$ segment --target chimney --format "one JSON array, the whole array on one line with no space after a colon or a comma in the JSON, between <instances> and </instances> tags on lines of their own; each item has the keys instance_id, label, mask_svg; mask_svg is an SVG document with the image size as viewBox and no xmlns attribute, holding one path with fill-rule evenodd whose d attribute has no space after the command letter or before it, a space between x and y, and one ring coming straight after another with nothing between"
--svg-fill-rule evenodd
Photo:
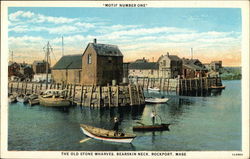
<instances>
[{"instance_id":1,"label":"chimney","mask_svg":"<svg viewBox=\"0 0 250 159\"><path fill-rule=\"evenodd\" d=\"M93 41L93 43L97 44L95 43L97 43L97 39L95 38Z\"/></svg>"},{"instance_id":2,"label":"chimney","mask_svg":"<svg viewBox=\"0 0 250 159\"><path fill-rule=\"evenodd\" d=\"M167 52L167 56L169 56L169 52Z\"/></svg>"}]
</instances>

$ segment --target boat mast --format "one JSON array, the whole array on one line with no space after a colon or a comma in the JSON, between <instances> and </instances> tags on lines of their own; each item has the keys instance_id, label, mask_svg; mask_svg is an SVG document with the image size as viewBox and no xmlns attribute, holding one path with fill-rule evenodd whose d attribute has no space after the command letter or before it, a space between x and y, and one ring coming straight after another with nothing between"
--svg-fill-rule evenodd
<instances>
[{"instance_id":1,"label":"boat mast","mask_svg":"<svg viewBox=\"0 0 250 159\"><path fill-rule=\"evenodd\" d=\"M12 53L12 63L14 63L13 58L13 50Z\"/></svg>"},{"instance_id":2,"label":"boat mast","mask_svg":"<svg viewBox=\"0 0 250 159\"><path fill-rule=\"evenodd\" d=\"M46 90L48 87L48 80L49 66L49 59L50 51L52 51L52 48L50 44L49 45L49 40L46 47Z\"/></svg>"},{"instance_id":3,"label":"boat mast","mask_svg":"<svg viewBox=\"0 0 250 159\"><path fill-rule=\"evenodd\" d=\"M62 56L64 56L64 39L62 35Z\"/></svg>"}]
</instances>

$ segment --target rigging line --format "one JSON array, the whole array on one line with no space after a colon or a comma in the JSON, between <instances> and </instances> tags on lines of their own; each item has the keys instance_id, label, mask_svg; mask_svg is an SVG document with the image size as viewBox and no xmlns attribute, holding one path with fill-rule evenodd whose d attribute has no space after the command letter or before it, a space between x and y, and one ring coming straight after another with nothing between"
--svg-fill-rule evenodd
<instances>
[{"instance_id":1,"label":"rigging line","mask_svg":"<svg viewBox=\"0 0 250 159\"><path fill-rule=\"evenodd\" d=\"M51 51L56 61L57 61L57 59L53 51L53 48L52 51Z\"/></svg>"}]
</instances>

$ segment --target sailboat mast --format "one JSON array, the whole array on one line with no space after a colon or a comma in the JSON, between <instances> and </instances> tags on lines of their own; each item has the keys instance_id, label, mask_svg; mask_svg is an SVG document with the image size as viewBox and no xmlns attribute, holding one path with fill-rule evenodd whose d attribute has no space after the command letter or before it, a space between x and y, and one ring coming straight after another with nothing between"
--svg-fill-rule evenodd
<instances>
[{"instance_id":1,"label":"sailboat mast","mask_svg":"<svg viewBox=\"0 0 250 159\"><path fill-rule=\"evenodd\" d=\"M62 56L64 56L64 39L62 35Z\"/></svg>"}]
</instances>

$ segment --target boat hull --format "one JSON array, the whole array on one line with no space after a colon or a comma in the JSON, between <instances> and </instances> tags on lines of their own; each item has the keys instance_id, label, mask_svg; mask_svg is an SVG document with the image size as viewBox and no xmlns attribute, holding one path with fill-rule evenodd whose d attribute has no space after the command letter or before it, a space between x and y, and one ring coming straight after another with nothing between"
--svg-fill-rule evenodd
<instances>
[{"instance_id":1,"label":"boat hull","mask_svg":"<svg viewBox=\"0 0 250 159\"><path fill-rule=\"evenodd\" d=\"M23 103L27 103L28 101L28 97L16 97L17 102Z\"/></svg>"},{"instance_id":2,"label":"boat hull","mask_svg":"<svg viewBox=\"0 0 250 159\"><path fill-rule=\"evenodd\" d=\"M37 105L40 103L39 100L40 99L29 99L29 102L30 106Z\"/></svg>"},{"instance_id":3,"label":"boat hull","mask_svg":"<svg viewBox=\"0 0 250 159\"><path fill-rule=\"evenodd\" d=\"M170 99L166 98L162 98L164 99L160 98L147 98L149 99L145 99L145 100L146 103L157 104L165 103Z\"/></svg>"},{"instance_id":4,"label":"boat hull","mask_svg":"<svg viewBox=\"0 0 250 159\"><path fill-rule=\"evenodd\" d=\"M135 126L133 127L133 131L169 131L169 125L171 124L162 124L158 125L149 125Z\"/></svg>"},{"instance_id":5,"label":"boat hull","mask_svg":"<svg viewBox=\"0 0 250 159\"><path fill-rule=\"evenodd\" d=\"M52 107L65 107L70 106L70 101L66 99L60 98L44 98L40 96L39 95L39 99L40 105Z\"/></svg>"},{"instance_id":6,"label":"boat hull","mask_svg":"<svg viewBox=\"0 0 250 159\"><path fill-rule=\"evenodd\" d=\"M80 127L80 128L85 135L94 139L99 140L111 142L126 143L131 143L136 136L134 135L126 137L120 136L119 135L117 136L110 135L109 137L109 135L105 136L103 135L99 135L89 131L86 127L81 124ZM116 132L109 130L105 130L106 132L110 134L114 134ZM101 130L101 131L105 129L96 128L96 130Z\"/></svg>"}]
</instances>

